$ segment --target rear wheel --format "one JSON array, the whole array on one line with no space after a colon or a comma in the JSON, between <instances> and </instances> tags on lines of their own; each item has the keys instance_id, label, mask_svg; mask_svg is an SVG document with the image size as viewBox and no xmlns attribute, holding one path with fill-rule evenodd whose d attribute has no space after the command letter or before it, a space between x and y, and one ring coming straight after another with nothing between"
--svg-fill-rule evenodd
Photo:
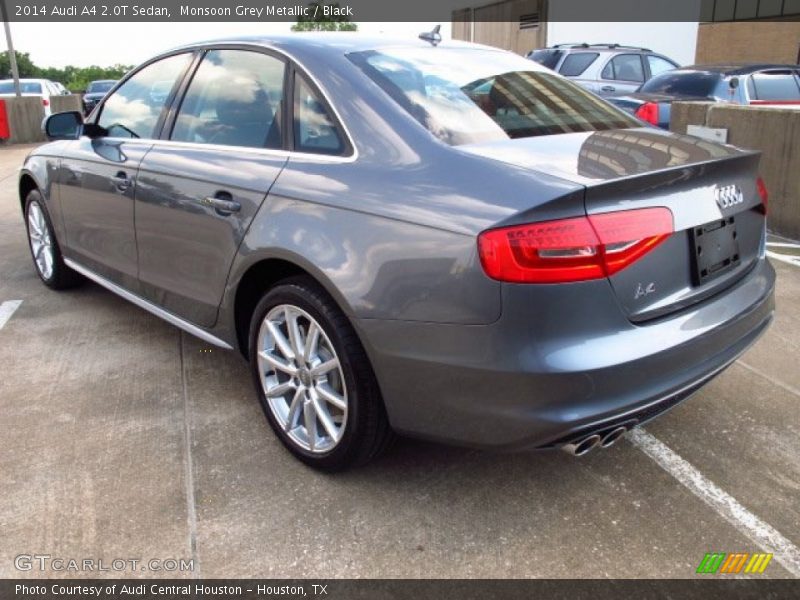
<instances>
[{"instance_id":1,"label":"rear wheel","mask_svg":"<svg viewBox=\"0 0 800 600\"><path fill-rule=\"evenodd\" d=\"M26 198L25 217L29 244L35 268L41 280L49 287L53 289L66 289L79 283L82 279L80 275L65 265L48 213L42 197L38 190L31 190Z\"/></svg>"},{"instance_id":2,"label":"rear wheel","mask_svg":"<svg viewBox=\"0 0 800 600\"><path fill-rule=\"evenodd\" d=\"M392 436L375 378L365 353L348 320L326 293L309 278L294 278L277 285L264 296L254 311L250 329L250 363L260 401L271 426L289 451L305 463L322 470L335 471L367 462L386 448Z\"/></svg>"}]
</instances>

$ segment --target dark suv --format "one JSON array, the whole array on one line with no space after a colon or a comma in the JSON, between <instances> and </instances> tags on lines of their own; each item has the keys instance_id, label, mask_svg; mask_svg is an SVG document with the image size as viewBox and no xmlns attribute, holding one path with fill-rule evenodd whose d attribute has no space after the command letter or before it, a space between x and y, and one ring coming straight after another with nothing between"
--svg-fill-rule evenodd
<instances>
[{"instance_id":1,"label":"dark suv","mask_svg":"<svg viewBox=\"0 0 800 600\"><path fill-rule=\"evenodd\" d=\"M582 44L560 44L547 48L532 50L527 57L575 81L583 87L602 96L633 92L646 81L659 74L680 67L676 62L647 48L632 47L615 44Z\"/></svg>"}]
</instances>

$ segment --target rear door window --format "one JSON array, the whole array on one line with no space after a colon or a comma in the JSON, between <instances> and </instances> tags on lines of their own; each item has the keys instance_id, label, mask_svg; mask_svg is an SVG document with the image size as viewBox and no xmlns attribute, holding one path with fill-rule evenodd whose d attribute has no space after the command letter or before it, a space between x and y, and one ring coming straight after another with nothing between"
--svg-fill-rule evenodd
<instances>
[{"instance_id":1,"label":"rear door window","mask_svg":"<svg viewBox=\"0 0 800 600\"><path fill-rule=\"evenodd\" d=\"M571 53L567 56L559 69L559 73L565 76L570 76L574 77L582 75L591 64L599 57L599 53L585 52Z\"/></svg>"},{"instance_id":2,"label":"rear door window","mask_svg":"<svg viewBox=\"0 0 800 600\"><path fill-rule=\"evenodd\" d=\"M604 68L601 74L602 78L608 80L626 81L633 82L644 82L644 74L641 57L637 54L620 54L611 59Z\"/></svg>"},{"instance_id":3,"label":"rear door window","mask_svg":"<svg viewBox=\"0 0 800 600\"><path fill-rule=\"evenodd\" d=\"M259 52L240 50L212 50L207 53L193 78L180 107L170 139L177 141L246 147L279 149L283 147L281 129L285 63L276 57Z\"/></svg>"},{"instance_id":4,"label":"rear door window","mask_svg":"<svg viewBox=\"0 0 800 600\"><path fill-rule=\"evenodd\" d=\"M756 73L752 75L749 86L751 94L753 100L772 101L800 100L800 89L796 75L791 71L788 70L784 71L779 71Z\"/></svg>"}]
</instances>

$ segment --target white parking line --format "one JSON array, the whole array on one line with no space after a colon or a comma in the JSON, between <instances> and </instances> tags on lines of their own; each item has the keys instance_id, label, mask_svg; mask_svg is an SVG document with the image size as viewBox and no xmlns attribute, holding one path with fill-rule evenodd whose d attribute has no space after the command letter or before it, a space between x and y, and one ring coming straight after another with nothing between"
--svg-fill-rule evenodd
<instances>
[{"instance_id":1,"label":"white parking line","mask_svg":"<svg viewBox=\"0 0 800 600\"><path fill-rule=\"evenodd\" d=\"M11 300L3 302L0 306L0 329L2 329L13 314L17 310L21 304L23 300Z\"/></svg>"},{"instance_id":2,"label":"white parking line","mask_svg":"<svg viewBox=\"0 0 800 600\"><path fill-rule=\"evenodd\" d=\"M768 250L766 253L769 258L795 266L800 266L800 256L788 255L778 253L774 252Z\"/></svg>"},{"instance_id":3,"label":"white parking line","mask_svg":"<svg viewBox=\"0 0 800 600\"><path fill-rule=\"evenodd\" d=\"M628 433L629 440L668 473L735 527L741 533L747 537L765 551L774 554L774 559L796 577L800 577L800 549L775 529L742 506L739 502L701 474L697 469L648 432L640 428L635 428Z\"/></svg>"}]
</instances>

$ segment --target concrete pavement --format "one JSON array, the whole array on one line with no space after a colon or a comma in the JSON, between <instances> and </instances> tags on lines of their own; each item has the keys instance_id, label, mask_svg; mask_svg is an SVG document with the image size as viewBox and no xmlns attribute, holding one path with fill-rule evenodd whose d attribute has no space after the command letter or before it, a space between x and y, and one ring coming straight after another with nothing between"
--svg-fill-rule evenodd
<instances>
[{"instance_id":1,"label":"concrete pavement","mask_svg":"<svg viewBox=\"0 0 800 600\"><path fill-rule=\"evenodd\" d=\"M0 148L0 302L22 300L0 332L0 577L39 577L39 570L18 571L14 558L21 554L45 554L66 559L193 559L194 571L136 571L143 577L692 577L706 552L765 552L749 524L731 520L629 441L576 460L562 453L493 454L403 440L384 458L362 469L334 476L319 475L290 457L271 433L253 392L246 365L236 353L212 348L93 284L57 294L41 285L32 267L16 192L16 174L26 149ZM792 561L800 541L800 369L800 267L775 260L779 275L776 323L744 358L686 402L645 429L789 543L784 561L774 559L762 577L800 577ZM48 570L47 576L130 576L131 572L72 572Z\"/></svg>"}]
</instances>

